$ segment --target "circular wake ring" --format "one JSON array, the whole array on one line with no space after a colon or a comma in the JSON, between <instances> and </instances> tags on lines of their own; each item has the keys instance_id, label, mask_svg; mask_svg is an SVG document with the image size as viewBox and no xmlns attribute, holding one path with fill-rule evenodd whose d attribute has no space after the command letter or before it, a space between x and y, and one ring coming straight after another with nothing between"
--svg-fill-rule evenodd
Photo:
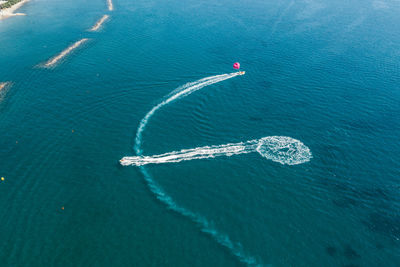
<instances>
[{"instance_id":1,"label":"circular wake ring","mask_svg":"<svg viewBox=\"0 0 400 267\"><path fill-rule=\"evenodd\" d=\"M301 164L307 162L312 158L312 154L309 148L300 141L286 136L268 136L260 139L257 146L256 151L263 157L273 161L278 162L282 164L293 165Z\"/></svg>"}]
</instances>

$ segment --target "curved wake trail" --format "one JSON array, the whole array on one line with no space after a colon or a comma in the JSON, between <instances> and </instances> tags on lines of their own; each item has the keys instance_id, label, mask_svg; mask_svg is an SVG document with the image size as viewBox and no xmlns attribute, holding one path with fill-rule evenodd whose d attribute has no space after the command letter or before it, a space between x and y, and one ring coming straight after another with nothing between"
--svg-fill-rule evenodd
<instances>
[{"instance_id":1,"label":"curved wake trail","mask_svg":"<svg viewBox=\"0 0 400 267\"><path fill-rule=\"evenodd\" d=\"M142 152L140 146L142 137L142 133L149 120L154 114L157 110L166 105L176 100L184 97L194 92L203 88L203 87L211 85L240 75L240 73L229 73L231 74L226 74L213 76L202 79L195 82L188 83L178 88L168 95L166 99L157 105L152 108L145 116L141 121L137 131L135 142L135 151L139 156Z\"/></svg>"},{"instance_id":2,"label":"curved wake trail","mask_svg":"<svg viewBox=\"0 0 400 267\"><path fill-rule=\"evenodd\" d=\"M140 169L152 193L154 193L156 197L170 209L182 215L187 217L200 226L202 231L208 234L215 239L218 243L227 248L242 262L248 265L257 266L261 266L254 257L246 255L240 243L236 243L230 240L228 236L217 231L208 220L198 214L195 213L178 205L162 188L162 187L155 182L152 177L147 171L143 165ZM213 76L202 79L195 82L185 84L184 86L178 88L168 95L165 100L151 109L140 122L135 139L135 151L139 157L142 155L141 143L142 139L142 134L148 122L155 112L164 106L174 101L184 97L206 86L214 84L240 75L239 73L226 74Z\"/></svg>"}]
</instances>

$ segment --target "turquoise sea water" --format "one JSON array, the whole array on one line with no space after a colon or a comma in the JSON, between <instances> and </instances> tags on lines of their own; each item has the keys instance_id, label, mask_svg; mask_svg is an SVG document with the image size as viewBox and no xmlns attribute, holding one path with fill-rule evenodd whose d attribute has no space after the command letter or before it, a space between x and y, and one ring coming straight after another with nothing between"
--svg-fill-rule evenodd
<instances>
[{"instance_id":1,"label":"turquoise sea water","mask_svg":"<svg viewBox=\"0 0 400 267\"><path fill-rule=\"evenodd\" d=\"M0 94L0 175L6 179L0 182L0 261L2 266L241 266L251 265L292 266L400 266L400 162L400 30L400 1L228 1L144 1L114 0L115 11L109 13L105 0L83 0L65 1L33 0L18 10L28 15L0 21L0 80L13 82ZM160 154L181 149L240 142L273 135L289 136L300 140L311 149L313 157L309 163L289 166L267 160L256 153L168 164L146 166L145 174L137 167L123 167L118 164L120 157L135 155L134 146L138 127L144 116L168 94L180 86L210 76L232 72L231 64L240 61L247 74L208 86L161 108L149 120L143 132L140 147L145 155ZM41 64L81 38L91 39L52 69L40 68ZM87 32L104 13L111 15L100 32ZM150 177L166 195L163 199L148 182Z\"/></svg>"}]
</instances>

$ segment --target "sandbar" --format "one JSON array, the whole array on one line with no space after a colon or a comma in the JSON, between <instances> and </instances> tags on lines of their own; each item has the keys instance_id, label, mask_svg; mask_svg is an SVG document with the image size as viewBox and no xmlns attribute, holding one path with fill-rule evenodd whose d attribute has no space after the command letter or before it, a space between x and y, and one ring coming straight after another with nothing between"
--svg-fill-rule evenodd
<instances>
[{"instance_id":1,"label":"sandbar","mask_svg":"<svg viewBox=\"0 0 400 267\"><path fill-rule=\"evenodd\" d=\"M0 93L2 90L3 89L10 83L8 82L0 82Z\"/></svg>"},{"instance_id":2,"label":"sandbar","mask_svg":"<svg viewBox=\"0 0 400 267\"><path fill-rule=\"evenodd\" d=\"M91 31L95 31L99 30L99 29L102 25L109 17L109 15L105 15L100 19L96 22L96 24L89 30Z\"/></svg>"},{"instance_id":3,"label":"sandbar","mask_svg":"<svg viewBox=\"0 0 400 267\"><path fill-rule=\"evenodd\" d=\"M84 38L80 40L71 45L56 56L52 58L44 64L44 67L51 67L58 63L58 62L80 46L84 43L89 40L88 38Z\"/></svg>"},{"instance_id":4,"label":"sandbar","mask_svg":"<svg viewBox=\"0 0 400 267\"><path fill-rule=\"evenodd\" d=\"M107 0L108 8L109 11L113 11L114 7L113 9L113 4L112 0Z\"/></svg>"}]
</instances>

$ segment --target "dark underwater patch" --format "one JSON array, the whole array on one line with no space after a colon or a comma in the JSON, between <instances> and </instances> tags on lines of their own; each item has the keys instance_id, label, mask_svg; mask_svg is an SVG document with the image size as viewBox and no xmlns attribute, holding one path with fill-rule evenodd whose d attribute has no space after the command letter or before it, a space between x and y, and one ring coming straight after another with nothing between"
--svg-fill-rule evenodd
<instances>
[{"instance_id":1,"label":"dark underwater patch","mask_svg":"<svg viewBox=\"0 0 400 267\"><path fill-rule=\"evenodd\" d=\"M356 259L362 257L349 245L347 245L344 250L344 255L346 258L351 260Z\"/></svg>"},{"instance_id":2,"label":"dark underwater patch","mask_svg":"<svg viewBox=\"0 0 400 267\"><path fill-rule=\"evenodd\" d=\"M258 117L250 116L249 119L251 121L261 121L264 119L262 117Z\"/></svg>"},{"instance_id":3,"label":"dark underwater patch","mask_svg":"<svg viewBox=\"0 0 400 267\"><path fill-rule=\"evenodd\" d=\"M346 208L357 205L359 203L354 198L345 196L345 197L339 199L335 199L331 201L337 206L342 208Z\"/></svg>"},{"instance_id":4,"label":"dark underwater patch","mask_svg":"<svg viewBox=\"0 0 400 267\"><path fill-rule=\"evenodd\" d=\"M381 209L391 209L390 203L397 200L394 196L392 191L386 188L376 187L356 187L352 186L346 182L345 178L341 179L337 177L328 177L323 183L328 186L335 192L337 197L332 200L333 204L338 207L343 208L347 208L353 206L361 206L365 203L371 203L372 201L374 207Z\"/></svg>"},{"instance_id":5,"label":"dark underwater patch","mask_svg":"<svg viewBox=\"0 0 400 267\"><path fill-rule=\"evenodd\" d=\"M337 253L337 249L336 248L332 246L328 246L327 248L326 246L326 250L325 248L327 254L333 257L334 255L335 257Z\"/></svg>"},{"instance_id":6,"label":"dark underwater patch","mask_svg":"<svg viewBox=\"0 0 400 267\"><path fill-rule=\"evenodd\" d=\"M272 87L273 83L269 81L265 80L260 81L256 82L256 84L264 88L264 89L268 89Z\"/></svg>"},{"instance_id":7,"label":"dark underwater patch","mask_svg":"<svg viewBox=\"0 0 400 267\"><path fill-rule=\"evenodd\" d=\"M366 225L371 231L380 233L396 239L400 238L400 216L388 214L384 212L373 212L375 213L372 213L368 216L368 220L364 222Z\"/></svg>"}]
</instances>

